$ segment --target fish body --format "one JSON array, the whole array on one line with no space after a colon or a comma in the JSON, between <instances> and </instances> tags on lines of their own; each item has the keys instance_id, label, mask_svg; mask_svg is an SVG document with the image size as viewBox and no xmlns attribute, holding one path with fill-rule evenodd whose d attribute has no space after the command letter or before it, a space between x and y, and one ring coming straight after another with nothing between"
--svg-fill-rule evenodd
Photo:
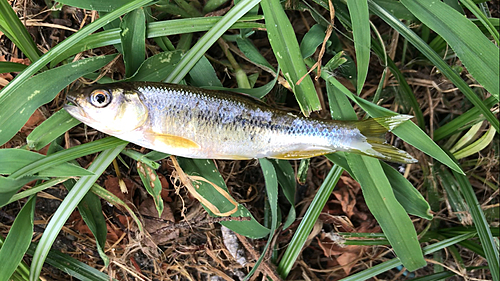
<instances>
[{"instance_id":1,"label":"fish body","mask_svg":"<svg viewBox=\"0 0 500 281\"><path fill-rule=\"evenodd\" d=\"M396 162L410 163L416 161L409 154L385 143L384 134L412 116L403 115L371 119L363 121L338 121L299 117L285 111L275 109L251 97L230 92L209 90L188 86L162 83L142 82L131 82L89 86L78 92L70 94L67 99L75 104L64 107L73 117L98 130L144 147L170 154L192 158L223 159L248 159L257 158L300 159L340 151L354 152Z\"/></svg>"}]
</instances>

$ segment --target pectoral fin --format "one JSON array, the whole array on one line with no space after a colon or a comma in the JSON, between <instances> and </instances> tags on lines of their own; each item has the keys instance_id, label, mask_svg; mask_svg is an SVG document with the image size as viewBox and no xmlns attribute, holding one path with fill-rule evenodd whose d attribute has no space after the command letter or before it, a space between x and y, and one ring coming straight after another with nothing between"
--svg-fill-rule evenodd
<instances>
[{"instance_id":1,"label":"pectoral fin","mask_svg":"<svg viewBox=\"0 0 500 281\"><path fill-rule=\"evenodd\" d=\"M199 149L200 145L192 140L182 137L169 134L162 134L151 131L146 131L148 132L144 132L145 138L156 146L161 147L165 146L173 148L190 149Z\"/></svg>"}]
</instances>

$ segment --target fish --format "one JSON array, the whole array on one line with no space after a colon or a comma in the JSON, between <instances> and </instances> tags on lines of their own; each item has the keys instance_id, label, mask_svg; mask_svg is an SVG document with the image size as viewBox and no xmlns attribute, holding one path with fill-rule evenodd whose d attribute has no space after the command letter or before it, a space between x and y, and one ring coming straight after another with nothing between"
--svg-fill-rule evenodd
<instances>
[{"instance_id":1,"label":"fish","mask_svg":"<svg viewBox=\"0 0 500 281\"><path fill-rule=\"evenodd\" d=\"M327 120L298 116L287 111L276 109L259 100L247 95L225 91L204 89L191 86L156 82L118 82L107 84L84 86L81 90L70 92L67 96L68 103L63 107L69 114L80 121L97 130L143 147L165 153L190 158L240 160L259 158L290 159L300 159L323 155L340 151L356 153L398 163L413 163L418 161L405 151L386 143L385 134L412 117L408 115L400 115L355 121Z\"/></svg>"}]
</instances>

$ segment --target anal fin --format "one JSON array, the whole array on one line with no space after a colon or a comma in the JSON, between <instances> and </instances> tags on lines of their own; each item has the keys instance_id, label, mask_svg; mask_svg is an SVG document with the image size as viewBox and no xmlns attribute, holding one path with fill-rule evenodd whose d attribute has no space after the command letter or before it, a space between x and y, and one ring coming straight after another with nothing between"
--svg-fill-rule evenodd
<instances>
[{"instance_id":1,"label":"anal fin","mask_svg":"<svg viewBox=\"0 0 500 281\"><path fill-rule=\"evenodd\" d=\"M270 158L286 160L297 159L311 158L312 157L319 156L335 152L334 150L316 149L318 150L303 150L289 151L270 156L268 157Z\"/></svg>"}]
</instances>

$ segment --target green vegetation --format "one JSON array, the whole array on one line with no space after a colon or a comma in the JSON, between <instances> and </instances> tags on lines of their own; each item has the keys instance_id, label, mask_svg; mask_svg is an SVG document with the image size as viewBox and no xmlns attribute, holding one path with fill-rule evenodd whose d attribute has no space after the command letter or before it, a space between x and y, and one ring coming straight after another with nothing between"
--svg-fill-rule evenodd
<instances>
[{"instance_id":1,"label":"green vegetation","mask_svg":"<svg viewBox=\"0 0 500 281\"><path fill-rule=\"evenodd\" d=\"M310 274L323 280L335 272L347 280L362 280L390 272L402 265L407 278L415 271L420 277L434 280L460 274L470 277L500 279L498 240L499 131L498 110L500 77L499 64L499 12L486 1L382 0L289 1L267 0L213 1L85 0L44 1L51 5L42 12L55 20L64 12L63 5L71 6L86 18L78 32L60 31L62 40L43 53L48 44L33 37L20 17L6 0L0 0L0 35L10 58L29 58L29 66L11 61L0 61L0 73L17 73L8 79L0 94L0 206L5 214L16 208L15 219L8 223L8 235L0 237L0 280L39 280L45 262L80 280L109 280L120 275L102 272L52 248L61 230L76 208L95 239L95 253L100 259L100 267L114 267L117 263L107 242L108 227L100 197L119 208L142 235L145 231L144 220L136 216L138 207L100 186L106 175L117 173L121 185L120 165L125 178L135 177L152 198L157 217L166 209L158 170L169 171L173 186L186 186L192 197L182 192L182 219L186 219L184 202L196 198L212 217L230 216L234 219L220 219L220 224L250 239L264 239L247 268L240 269L250 276L257 271L274 278L269 267L275 266L279 277L295 279ZM177 158L153 151L148 153L127 147L127 142L111 137L71 136L80 123L62 109L64 93L74 88L73 82L82 77L87 81L160 81L220 89L224 86L272 102L285 103L284 91L293 98L302 114L348 120L404 114L415 115L414 122L407 121L393 131L394 135L408 144L405 148L419 160L419 164L407 166L405 176L388 164L369 157L346 153L329 154L319 167L308 160L294 162L260 159L260 182L247 183L248 194L235 194L228 177L243 176L243 171L225 171L226 165L209 160ZM366 233L352 230L339 233L343 244L375 247L376 263L367 252L351 259L352 265L335 264L331 272L300 271L298 259L317 270L329 263L310 265L304 248L315 242L308 236L318 223L328 224L321 217L344 171L360 185L364 201L383 233ZM42 231L33 243L37 196L61 184L69 191ZM310 199L296 197L296 178L303 185L309 169L324 179L316 186L304 185L316 192ZM48 113L44 122L26 131L25 124L41 109ZM464 253L487 261L471 268ZM196 279L185 269L169 270L170 274ZM200 273L217 275L224 271L207 265ZM378 256L387 245L392 249L393 256ZM246 198L252 190L264 186L252 200ZM243 170L255 164L248 161L235 166ZM71 145L70 138L80 140L83 144ZM22 259L26 255L33 256L29 264ZM41 30L57 29L56 25L48 25ZM89 15L99 15L92 23ZM447 261L445 251L454 258Z\"/></svg>"}]
</instances>

